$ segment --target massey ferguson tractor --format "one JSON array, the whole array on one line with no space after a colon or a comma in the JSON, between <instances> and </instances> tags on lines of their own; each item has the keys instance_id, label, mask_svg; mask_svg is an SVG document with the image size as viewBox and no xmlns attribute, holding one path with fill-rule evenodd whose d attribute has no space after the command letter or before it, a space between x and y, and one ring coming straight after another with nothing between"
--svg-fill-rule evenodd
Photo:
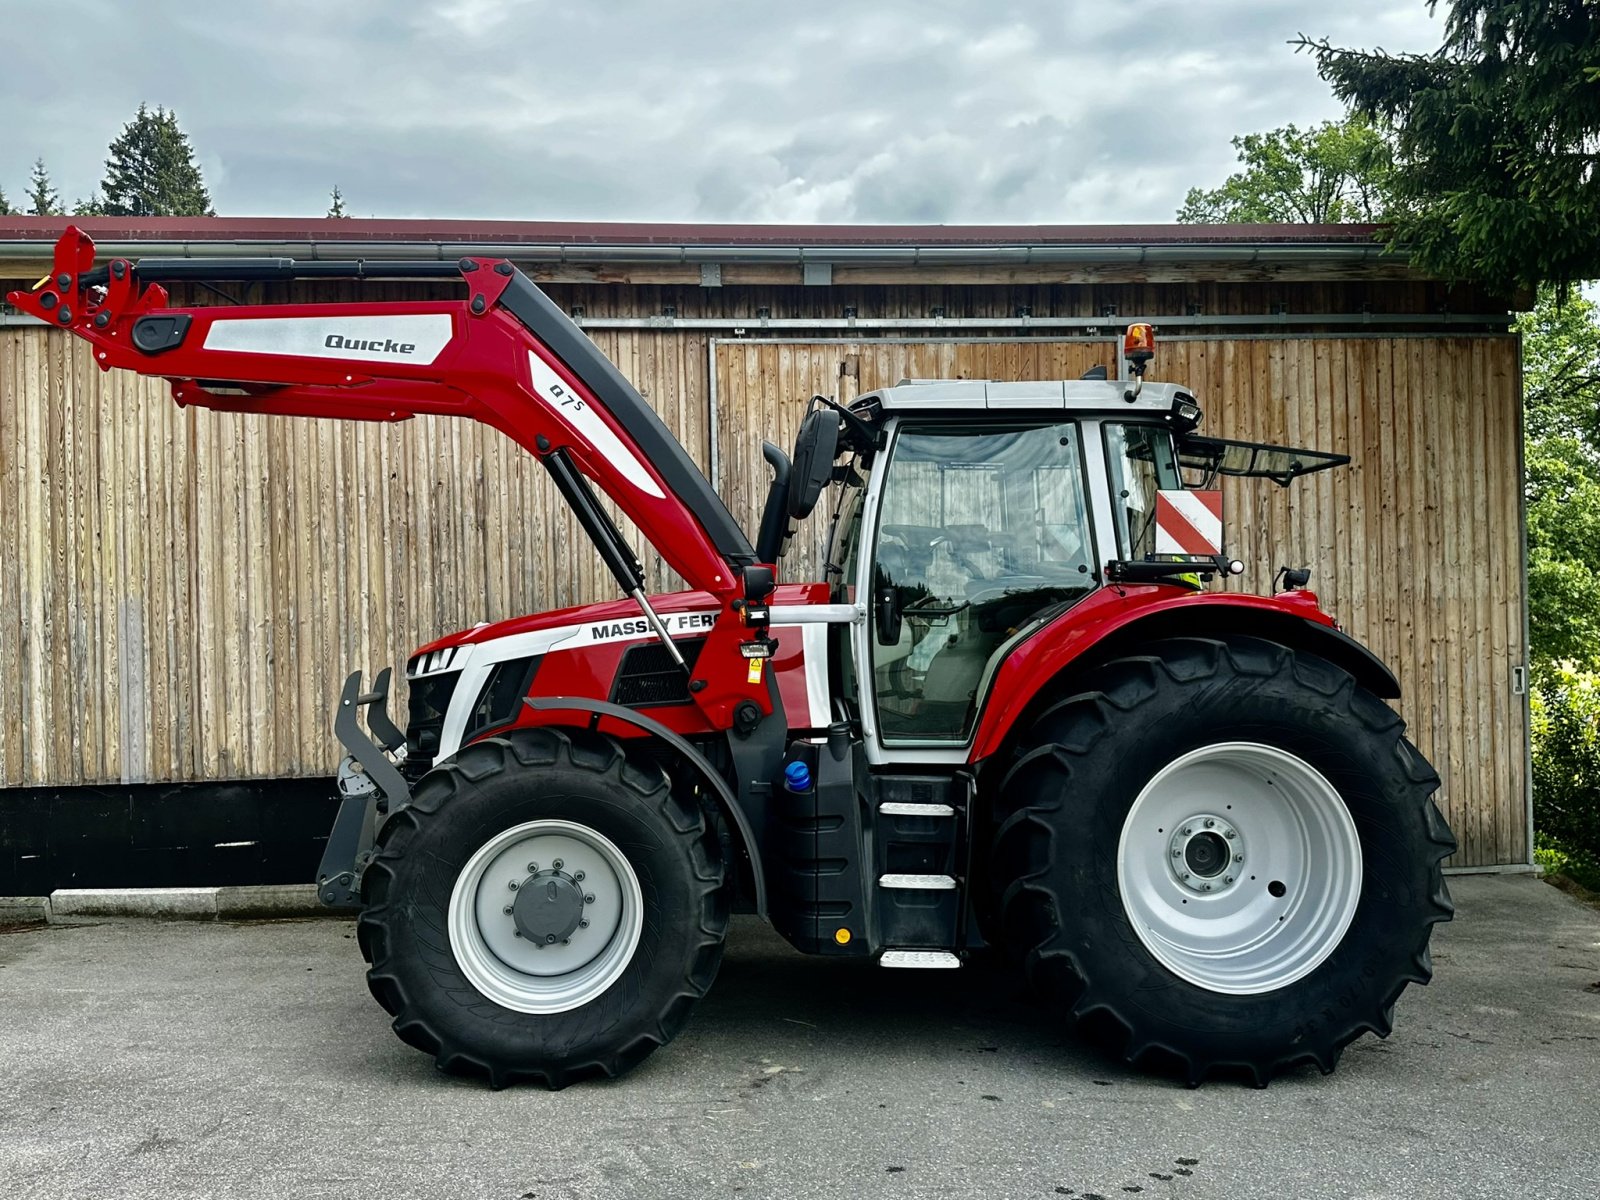
<instances>
[{"instance_id":1,"label":"massey ferguson tractor","mask_svg":"<svg viewBox=\"0 0 1600 1200\"><path fill-rule=\"evenodd\" d=\"M90 238L70 228L57 245L52 274L10 303L89 342L99 366L167 378L177 404L251 413L393 421L430 413L487 422L514 440L545 468L626 599L485 624L423 646L408 659L409 709L403 729L385 712L390 672L350 676L336 712L342 800L317 880L327 904L354 907L370 986L400 1037L450 1070L559 1087L587 1075L619 1076L676 1035L717 974L731 911L754 911L805 953L873 960L888 968L957 968L991 948L1013 959L1065 1021L1089 1020L1131 1060L1163 1063L1194 1085L1216 1069L1266 1081L1302 1062L1327 1070L1363 1030L1386 1036L1405 984L1430 979L1430 927L1452 914L1440 864L1456 844L1430 797L1439 781L1385 701L1400 694L1393 674L1321 609L1299 570L1270 598L1204 588L1243 566L1222 556L1219 475L1289 481L1343 457L1200 437L1198 400L1179 384L1144 382L1152 331L1131 327L1123 380L906 383L839 404L813 398L791 455L765 444L773 479L753 541L633 385L511 262L300 262L284 259L96 259ZM455 279L460 300L172 307L164 284L313 279ZM820 504L832 527L822 580L779 582L790 534ZM627 516L691 590L647 596L643 569L595 489Z\"/></svg>"}]
</instances>

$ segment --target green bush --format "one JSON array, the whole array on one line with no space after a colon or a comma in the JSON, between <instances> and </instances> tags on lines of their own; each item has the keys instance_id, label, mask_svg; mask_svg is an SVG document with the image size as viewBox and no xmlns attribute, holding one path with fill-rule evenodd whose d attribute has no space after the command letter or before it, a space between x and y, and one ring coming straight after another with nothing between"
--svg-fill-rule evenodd
<instances>
[{"instance_id":1,"label":"green bush","mask_svg":"<svg viewBox=\"0 0 1600 1200\"><path fill-rule=\"evenodd\" d=\"M1589 887L1600 888L1600 673L1582 670L1569 661L1542 666L1536 674L1531 702L1535 825L1538 832L1537 858L1546 868L1570 874Z\"/></svg>"},{"instance_id":2,"label":"green bush","mask_svg":"<svg viewBox=\"0 0 1600 1200\"><path fill-rule=\"evenodd\" d=\"M1569 846L1541 832L1536 833L1534 859L1547 875L1563 875L1577 882L1590 891L1600 894L1600 858Z\"/></svg>"}]
</instances>

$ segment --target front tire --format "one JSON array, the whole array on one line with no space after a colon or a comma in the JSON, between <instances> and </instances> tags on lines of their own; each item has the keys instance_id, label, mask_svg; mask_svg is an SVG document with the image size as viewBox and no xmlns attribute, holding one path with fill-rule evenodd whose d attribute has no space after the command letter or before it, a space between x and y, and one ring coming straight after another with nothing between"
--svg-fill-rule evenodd
<instances>
[{"instance_id":1,"label":"front tire","mask_svg":"<svg viewBox=\"0 0 1600 1200\"><path fill-rule=\"evenodd\" d=\"M714 978L722 956L729 907L720 855L694 799L676 794L664 770L630 761L610 738L550 729L524 729L473 744L421 780L410 803L390 817L379 833L376 855L363 876L365 907L357 927L371 989L404 1041L430 1054L444 1070L483 1075L496 1087L529 1079L556 1089L586 1076L622 1074L677 1034Z\"/></svg>"},{"instance_id":2,"label":"front tire","mask_svg":"<svg viewBox=\"0 0 1600 1200\"><path fill-rule=\"evenodd\" d=\"M1259 1085L1302 1061L1331 1072L1343 1048L1366 1030L1388 1036L1394 1003L1408 982L1428 982L1430 927L1453 913L1440 866L1456 844L1431 798L1439 778L1405 737L1401 718L1347 674L1320 658L1255 638L1171 639L1102 667L1074 694L1039 715L1000 785L992 863L1001 940L1018 956L1034 985L1077 1019L1094 1018L1118 1034L1127 1061L1165 1057L1193 1085L1217 1067L1241 1069Z\"/></svg>"}]
</instances>

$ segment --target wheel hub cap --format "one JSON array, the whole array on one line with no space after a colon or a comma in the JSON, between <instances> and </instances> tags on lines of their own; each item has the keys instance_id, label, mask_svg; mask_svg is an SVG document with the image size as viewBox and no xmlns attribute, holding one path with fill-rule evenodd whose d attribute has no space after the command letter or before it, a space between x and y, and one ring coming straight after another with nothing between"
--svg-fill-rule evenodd
<instances>
[{"instance_id":1,"label":"wheel hub cap","mask_svg":"<svg viewBox=\"0 0 1600 1200\"><path fill-rule=\"evenodd\" d=\"M1358 906L1363 875L1362 851L1354 822L1338 791L1311 765L1291 753L1263 744L1231 741L1185 753L1157 772L1136 798L1124 823L1117 859L1119 893L1130 924L1151 955L1170 972L1203 989L1226 994L1257 994L1285 987L1315 970L1341 943Z\"/></svg>"},{"instance_id":2,"label":"wheel hub cap","mask_svg":"<svg viewBox=\"0 0 1600 1200\"><path fill-rule=\"evenodd\" d=\"M585 893L573 877L556 870L548 869L528 877L518 889L512 914L517 931L537 946L565 942L578 930L585 910Z\"/></svg>"},{"instance_id":3,"label":"wheel hub cap","mask_svg":"<svg viewBox=\"0 0 1600 1200\"><path fill-rule=\"evenodd\" d=\"M1202 894L1216 893L1235 885L1239 874L1236 868L1244 863L1243 842L1235 825L1225 818L1210 813L1199 813L1180 821L1173 830L1169 843L1169 865L1178 883L1187 890Z\"/></svg>"},{"instance_id":4,"label":"wheel hub cap","mask_svg":"<svg viewBox=\"0 0 1600 1200\"><path fill-rule=\"evenodd\" d=\"M623 851L598 831L570 820L544 819L516 825L490 838L464 864L452 890L448 912L449 941L458 966L470 984L491 1001L521 1013L565 1012L593 1001L621 978L636 950L643 930L644 894L637 874Z\"/></svg>"}]
</instances>

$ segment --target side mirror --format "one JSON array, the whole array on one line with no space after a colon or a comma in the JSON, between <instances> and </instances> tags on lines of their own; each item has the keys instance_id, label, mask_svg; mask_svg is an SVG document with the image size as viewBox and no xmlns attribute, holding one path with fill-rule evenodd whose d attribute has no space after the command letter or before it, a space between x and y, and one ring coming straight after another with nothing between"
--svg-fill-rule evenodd
<instances>
[{"instance_id":1,"label":"side mirror","mask_svg":"<svg viewBox=\"0 0 1600 1200\"><path fill-rule=\"evenodd\" d=\"M824 409L812 411L803 421L797 438L788 494L788 515L795 520L802 520L812 512L831 478L839 440L839 416L835 413Z\"/></svg>"}]
</instances>

